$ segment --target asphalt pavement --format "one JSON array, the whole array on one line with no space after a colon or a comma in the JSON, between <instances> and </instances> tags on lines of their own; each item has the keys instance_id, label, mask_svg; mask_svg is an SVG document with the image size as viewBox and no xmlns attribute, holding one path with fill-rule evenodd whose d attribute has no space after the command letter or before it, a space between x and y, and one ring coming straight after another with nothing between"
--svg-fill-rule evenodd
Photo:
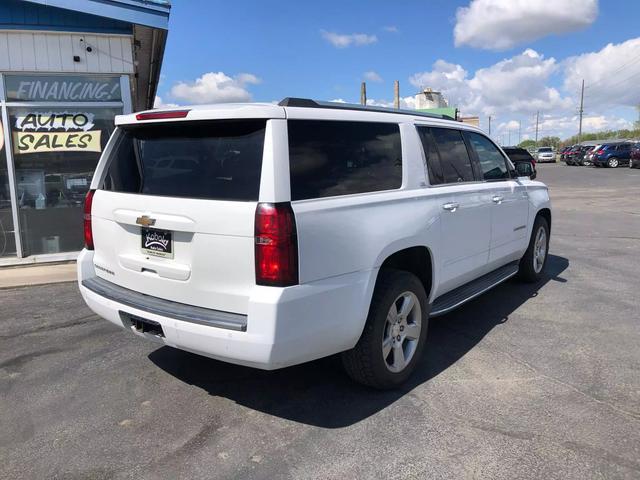
<instances>
[{"instance_id":1,"label":"asphalt pavement","mask_svg":"<svg viewBox=\"0 0 640 480\"><path fill-rule=\"evenodd\" d=\"M334 357L270 373L231 365L142 341L95 316L83 303L74 283L0 290L0 479L65 478L73 479L160 478L264 479L439 478L545 479L640 478L640 170L540 165L539 178L550 186L554 211L547 277L535 286L509 281L453 313L430 321L427 350L411 382L399 392L377 392L351 383Z\"/></svg>"}]
</instances>

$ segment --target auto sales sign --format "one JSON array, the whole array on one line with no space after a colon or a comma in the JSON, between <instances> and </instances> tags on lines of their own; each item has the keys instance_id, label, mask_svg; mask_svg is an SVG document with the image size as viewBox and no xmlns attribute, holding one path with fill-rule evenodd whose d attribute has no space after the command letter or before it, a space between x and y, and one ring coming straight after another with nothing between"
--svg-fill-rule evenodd
<instances>
[{"instance_id":1,"label":"auto sales sign","mask_svg":"<svg viewBox=\"0 0 640 480\"><path fill-rule=\"evenodd\" d=\"M76 151L101 152L101 130L92 130L95 126L93 113L66 111L61 112L31 112L16 116L13 135L14 147L14 153L21 154L61 151Z\"/></svg>"}]
</instances>

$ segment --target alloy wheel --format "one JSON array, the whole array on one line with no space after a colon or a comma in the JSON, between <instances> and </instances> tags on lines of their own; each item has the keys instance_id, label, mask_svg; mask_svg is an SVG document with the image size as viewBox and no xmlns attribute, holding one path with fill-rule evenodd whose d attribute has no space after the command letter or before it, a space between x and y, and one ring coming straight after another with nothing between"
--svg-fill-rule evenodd
<instances>
[{"instance_id":1,"label":"alloy wheel","mask_svg":"<svg viewBox=\"0 0 640 480\"><path fill-rule=\"evenodd\" d=\"M422 316L420 303L414 292L406 291L399 295L392 304L387 315L382 342L382 353L385 364L388 370L395 373L401 372L411 361L416 351L422 326Z\"/></svg>"},{"instance_id":2,"label":"alloy wheel","mask_svg":"<svg viewBox=\"0 0 640 480\"><path fill-rule=\"evenodd\" d=\"M534 270L536 273L540 273L544 265L546 257L547 251L547 238L546 231L544 227L540 227L537 233L534 245L533 264Z\"/></svg>"}]
</instances>

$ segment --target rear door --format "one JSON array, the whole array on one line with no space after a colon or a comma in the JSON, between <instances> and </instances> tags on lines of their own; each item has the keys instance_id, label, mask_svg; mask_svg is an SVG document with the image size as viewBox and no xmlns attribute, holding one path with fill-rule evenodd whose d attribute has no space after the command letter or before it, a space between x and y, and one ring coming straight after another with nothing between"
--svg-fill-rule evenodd
<instances>
[{"instance_id":1,"label":"rear door","mask_svg":"<svg viewBox=\"0 0 640 480\"><path fill-rule=\"evenodd\" d=\"M419 126L418 130L423 143L428 164L430 183L442 194L437 197L441 203L441 227L442 236L440 262L440 283L437 296L479 277L485 272L490 244L490 202L489 193L477 179L477 174L475 170L461 131L457 129Z\"/></svg>"},{"instance_id":2,"label":"rear door","mask_svg":"<svg viewBox=\"0 0 640 480\"><path fill-rule=\"evenodd\" d=\"M490 188L491 244L488 264L493 269L519 258L527 245L528 197L526 187L515 178L511 178L511 169L509 161L488 137L474 132L466 132L465 135L479 165L482 177L486 185Z\"/></svg>"},{"instance_id":3,"label":"rear door","mask_svg":"<svg viewBox=\"0 0 640 480\"><path fill-rule=\"evenodd\" d=\"M97 275L120 286L146 294L182 303L237 313L246 313L250 291L255 282L254 259L254 217L259 193L267 119L249 119L188 122L138 124L120 127L93 201L92 220L95 249L94 262Z\"/></svg>"}]
</instances>

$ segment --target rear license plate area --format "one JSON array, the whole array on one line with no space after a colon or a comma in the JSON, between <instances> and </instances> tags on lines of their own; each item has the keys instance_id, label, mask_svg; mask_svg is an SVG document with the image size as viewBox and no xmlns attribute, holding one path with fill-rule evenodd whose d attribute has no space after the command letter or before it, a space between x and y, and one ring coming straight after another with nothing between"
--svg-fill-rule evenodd
<instances>
[{"instance_id":1,"label":"rear license plate area","mask_svg":"<svg viewBox=\"0 0 640 480\"><path fill-rule=\"evenodd\" d=\"M161 324L152 320L146 319L133 315L129 314L125 312L119 312L122 319L126 326L134 327L136 331L140 333L154 335L160 337L165 337Z\"/></svg>"},{"instance_id":2,"label":"rear license plate area","mask_svg":"<svg viewBox=\"0 0 640 480\"><path fill-rule=\"evenodd\" d=\"M171 231L146 228L142 227L141 230L141 249L143 253L155 256L167 258L173 258L173 235Z\"/></svg>"}]
</instances>

